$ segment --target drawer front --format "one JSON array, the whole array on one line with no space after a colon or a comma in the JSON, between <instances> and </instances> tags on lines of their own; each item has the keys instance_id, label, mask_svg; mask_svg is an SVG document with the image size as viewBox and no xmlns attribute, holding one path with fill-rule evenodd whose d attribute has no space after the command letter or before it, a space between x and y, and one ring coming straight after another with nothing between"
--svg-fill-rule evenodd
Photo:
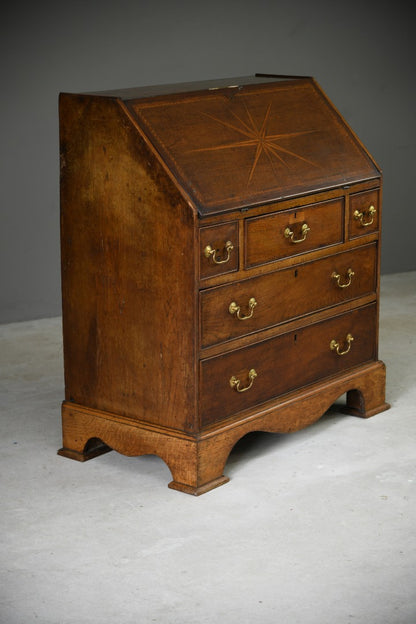
<instances>
[{"instance_id":1,"label":"drawer front","mask_svg":"<svg viewBox=\"0 0 416 624\"><path fill-rule=\"evenodd\" d=\"M245 261L246 267L259 265L279 259L296 255L334 244L343 242L344 225L344 198L339 198L332 201L302 207L257 218L247 219L246 224L246 252Z\"/></svg>"},{"instance_id":2,"label":"drawer front","mask_svg":"<svg viewBox=\"0 0 416 624\"><path fill-rule=\"evenodd\" d=\"M374 292L376 287L376 273L377 253L375 243L367 246L326 258L230 285L214 288L201 292L201 333L202 347L208 346L255 332L282 322Z\"/></svg>"},{"instance_id":3,"label":"drawer front","mask_svg":"<svg viewBox=\"0 0 416 624\"><path fill-rule=\"evenodd\" d=\"M221 225L201 228L200 231L200 275L201 279L207 278L238 270L238 225L235 221Z\"/></svg>"},{"instance_id":4,"label":"drawer front","mask_svg":"<svg viewBox=\"0 0 416 624\"><path fill-rule=\"evenodd\" d=\"M379 190L374 190L357 193L350 196L349 221L349 237L354 238L368 234L378 230L379 226L379 213L380 209Z\"/></svg>"},{"instance_id":5,"label":"drawer front","mask_svg":"<svg viewBox=\"0 0 416 624\"><path fill-rule=\"evenodd\" d=\"M262 342L227 354L202 361L200 365L200 401L201 423L204 426L223 420L241 411L255 406L268 400L375 358L376 324L376 305L371 305L322 322Z\"/></svg>"}]
</instances>

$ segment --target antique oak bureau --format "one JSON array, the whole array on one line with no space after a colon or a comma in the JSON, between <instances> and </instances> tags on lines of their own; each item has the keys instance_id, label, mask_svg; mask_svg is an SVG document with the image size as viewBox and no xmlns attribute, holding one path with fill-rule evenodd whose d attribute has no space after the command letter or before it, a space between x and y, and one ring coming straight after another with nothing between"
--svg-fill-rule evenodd
<instances>
[{"instance_id":1,"label":"antique oak bureau","mask_svg":"<svg viewBox=\"0 0 416 624\"><path fill-rule=\"evenodd\" d=\"M60 94L61 198L61 225L65 399L62 406L63 444L60 455L83 461L112 449L129 456L156 454L166 462L172 474L171 488L198 495L226 482L224 468L231 449L240 438L251 431L292 432L317 421L338 397L346 395L345 412L367 418L385 409L385 366L378 358L378 304L382 179L380 169L312 78L258 75L244 78L86 94Z\"/></svg>"}]
</instances>

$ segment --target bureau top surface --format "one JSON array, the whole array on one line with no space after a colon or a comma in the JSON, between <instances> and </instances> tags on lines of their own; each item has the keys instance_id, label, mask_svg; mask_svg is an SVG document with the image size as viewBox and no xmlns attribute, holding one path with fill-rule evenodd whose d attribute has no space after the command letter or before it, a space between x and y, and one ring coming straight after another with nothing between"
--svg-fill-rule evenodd
<instances>
[{"instance_id":1,"label":"bureau top surface","mask_svg":"<svg viewBox=\"0 0 416 624\"><path fill-rule=\"evenodd\" d=\"M201 83L132 89L94 94L122 99L136 122L167 166L184 192L195 204L201 216L226 212L236 209L314 192L380 177L380 171L371 157L314 80L309 78L256 76Z\"/></svg>"}]
</instances>

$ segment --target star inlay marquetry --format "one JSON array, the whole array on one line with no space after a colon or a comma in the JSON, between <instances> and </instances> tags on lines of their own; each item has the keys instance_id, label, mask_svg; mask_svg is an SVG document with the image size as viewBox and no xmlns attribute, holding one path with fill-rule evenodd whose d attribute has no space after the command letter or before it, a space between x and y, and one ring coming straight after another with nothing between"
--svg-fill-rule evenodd
<instances>
[{"instance_id":1,"label":"star inlay marquetry","mask_svg":"<svg viewBox=\"0 0 416 624\"><path fill-rule=\"evenodd\" d=\"M252 164L248 175L247 186L252 180L259 162L263 154L267 157L274 175L278 177L276 170L276 165L282 165L289 169L291 168L288 162L288 156L309 164L314 167L319 167L316 163L289 149L282 146L281 142L291 138L315 132L315 130L273 134L268 134L268 127L271 116L271 104L269 104L263 119L257 123L245 104L245 108L246 120L242 119L236 112L230 109L230 112L236 121L236 123L231 123L218 118L208 113L203 113L209 118L228 129L232 130L245 138L209 147L193 149L192 152L207 152L211 151L246 148L254 148L254 152Z\"/></svg>"}]
</instances>

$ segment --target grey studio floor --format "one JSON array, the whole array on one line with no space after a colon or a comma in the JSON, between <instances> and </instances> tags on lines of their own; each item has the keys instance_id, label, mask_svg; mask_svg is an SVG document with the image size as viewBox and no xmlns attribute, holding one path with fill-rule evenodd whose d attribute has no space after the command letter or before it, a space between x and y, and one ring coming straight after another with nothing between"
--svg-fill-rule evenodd
<instances>
[{"instance_id":1,"label":"grey studio floor","mask_svg":"<svg viewBox=\"0 0 416 624\"><path fill-rule=\"evenodd\" d=\"M290 435L250 434L235 447L225 468L231 482L197 498L167 488L171 473L161 459L154 456L128 458L113 452L82 464L56 455L60 442L60 405L63 395L61 319L53 318L0 326L1 348L1 533L0 624L138 623L197 624L268 623L291 624L416 624L416 354L416 272L382 277L380 355L388 369L387 399L392 409L367 420L342 415L336 406L308 429Z\"/></svg>"}]
</instances>

